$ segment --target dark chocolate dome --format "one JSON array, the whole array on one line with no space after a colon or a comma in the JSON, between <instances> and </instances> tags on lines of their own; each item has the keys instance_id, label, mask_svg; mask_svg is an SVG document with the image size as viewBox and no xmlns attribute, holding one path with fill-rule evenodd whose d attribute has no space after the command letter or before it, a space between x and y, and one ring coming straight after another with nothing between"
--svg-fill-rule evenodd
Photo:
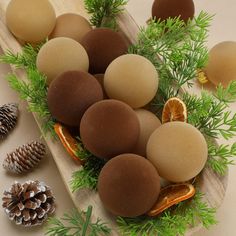
<instances>
[{"instance_id":1,"label":"dark chocolate dome","mask_svg":"<svg viewBox=\"0 0 236 236\"><path fill-rule=\"evenodd\" d=\"M152 17L156 17L156 19L165 20L169 18L169 17L172 18L179 17L186 22L189 20L187 19L192 19L195 11L194 4L193 0L155 0L152 7Z\"/></svg>"},{"instance_id":2,"label":"dark chocolate dome","mask_svg":"<svg viewBox=\"0 0 236 236\"><path fill-rule=\"evenodd\" d=\"M94 29L86 34L83 38L81 42L81 43L87 52L89 59L90 65L89 69L90 73L95 74L100 73L104 73L109 64L116 58L126 53L127 49L127 44L124 38L118 33L110 29L100 28L98 29Z\"/></svg>"},{"instance_id":3,"label":"dark chocolate dome","mask_svg":"<svg viewBox=\"0 0 236 236\"><path fill-rule=\"evenodd\" d=\"M150 210L153 206L158 198L160 190L160 179L157 171L153 165L146 159L140 156L133 154L123 154L113 158L105 164L99 176L98 183L98 191L100 198L104 205L106 209L115 215L126 217L135 217L143 214Z\"/></svg>"},{"instance_id":4,"label":"dark chocolate dome","mask_svg":"<svg viewBox=\"0 0 236 236\"><path fill-rule=\"evenodd\" d=\"M47 96L49 109L53 117L60 122L70 126L79 126L82 117L87 108L96 102L103 99L103 92L101 87L97 80L93 76L86 72L80 71L69 71L62 74L54 80L50 85Z\"/></svg>"},{"instance_id":5,"label":"dark chocolate dome","mask_svg":"<svg viewBox=\"0 0 236 236\"><path fill-rule=\"evenodd\" d=\"M87 110L82 118L80 125L80 131L81 139L85 147L94 155L102 158L109 159L117 155L124 153L131 152L135 145L138 139L140 131L140 127L138 118L136 114L131 107L124 103L120 101L114 100L104 100L94 104Z\"/></svg>"}]
</instances>

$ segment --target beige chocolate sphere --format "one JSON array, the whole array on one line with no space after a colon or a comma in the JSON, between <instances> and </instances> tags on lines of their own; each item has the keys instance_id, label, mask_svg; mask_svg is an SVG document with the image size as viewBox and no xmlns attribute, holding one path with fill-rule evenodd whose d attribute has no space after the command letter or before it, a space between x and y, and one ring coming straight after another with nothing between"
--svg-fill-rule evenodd
<instances>
[{"instance_id":1,"label":"beige chocolate sphere","mask_svg":"<svg viewBox=\"0 0 236 236\"><path fill-rule=\"evenodd\" d=\"M160 179L157 171L153 165L146 159L140 156L132 154L123 154L115 157L106 163L101 172L99 176L98 183L98 191L100 198L106 209L115 215L126 217L135 217L143 214L150 210L150 209L155 203L159 195L160 189Z\"/></svg>"},{"instance_id":2,"label":"beige chocolate sphere","mask_svg":"<svg viewBox=\"0 0 236 236\"><path fill-rule=\"evenodd\" d=\"M81 70L86 72L88 71L89 63L88 56L84 48L79 43L72 39L63 37L59 37L48 41L40 50L38 54L36 63L39 71L47 76L47 83L50 84L52 80L61 74L67 71Z\"/></svg>"},{"instance_id":3,"label":"beige chocolate sphere","mask_svg":"<svg viewBox=\"0 0 236 236\"><path fill-rule=\"evenodd\" d=\"M66 37L71 38L79 42L81 41L81 40L88 32L92 30L92 28L89 22L83 17L77 14L71 13L67 13L57 17L55 27L49 37L50 38L62 37Z\"/></svg>"},{"instance_id":4,"label":"beige chocolate sphere","mask_svg":"<svg viewBox=\"0 0 236 236\"><path fill-rule=\"evenodd\" d=\"M228 87L227 86L232 80L236 80L236 42L228 41L224 42L222 42L216 45L210 50L209 55L209 59L208 64L205 70L208 78L213 84L218 85L221 83L224 87Z\"/></svg>"},{"instance_id":5,"label":"beige chocolate sphere","mask_svg":"<svg viewBox=\"0 0 236 236\"><path fill-rule=\"evenodd\" d=\"M188 123L175 121L163 124L152 134L148 142L147 147L147 157L154 165L157 169L160 176L170 181L175 182L180 182L187 181L199 174L204 167L207 160L208 152L207 144L205 138L198 129Z\"/></svg>"},{"instance_id":6,"label":"beige chocolate sphere","mask_svg":"<svg viewBox=\"0 0 236 236\"><path fill-rule=\"evenodd\" d=\"M55 12L52 6L48 0L11 0L6 10L6 23L11 32L18 38L26 42L39 42L47 38L52 31L55 25L56 21L56 17Z\"/></svg>"},{"instance_id":7,"label":"beige chocolate sphere","mask_svg":"<svg viewBox=\"0 0 236 236\"><path fill-rule=\"evenodd\" d=\"M120 100L128 104L133 108L139 108L144 106L150 102L153 99L157 92L159 79L158 74L153 64L149 60L144 57L138 55L130 54L126 54L128 55L123 55L114 60L108 67L105 73L104 80L104 86L107 94L110 98Z\"/></svg>"},{"instance_id":8,"label":"beige chocolate sphere","mask_svg":"<svg viewBox=\"0 0 236 236\"><path fill-rule=\"evenodd\" d=\"M161 123L157 116L151 112L147 110L143 109L138 109L134 111L136 113L139 120L140 126L140 133L138 141L134 149L133 153L135 153L137 154L145 157L146 155L146 146L149 139L151 135L161 124Z\"/></svg>"}]
</instances>

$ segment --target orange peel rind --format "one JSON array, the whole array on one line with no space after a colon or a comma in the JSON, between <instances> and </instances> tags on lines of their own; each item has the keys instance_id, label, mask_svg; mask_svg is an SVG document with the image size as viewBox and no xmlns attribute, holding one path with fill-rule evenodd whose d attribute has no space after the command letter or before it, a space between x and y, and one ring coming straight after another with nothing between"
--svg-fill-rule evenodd
<instances>
[{"instance_id":1,"label":"orange peel rind","mask_svg":"<svg viewBox=\"0 0 236 236\"><path fill-rule=\"evenodd\" d=\"M184 183L182 184L178 184L170 185L161 189L158 199L156 203L152 208L147 214L147 215L152 217L155 216L159 215L161 213L172 206L190 198L194 196L196 191L193 185L188 183Z\"/></svg>"}]
</instances>

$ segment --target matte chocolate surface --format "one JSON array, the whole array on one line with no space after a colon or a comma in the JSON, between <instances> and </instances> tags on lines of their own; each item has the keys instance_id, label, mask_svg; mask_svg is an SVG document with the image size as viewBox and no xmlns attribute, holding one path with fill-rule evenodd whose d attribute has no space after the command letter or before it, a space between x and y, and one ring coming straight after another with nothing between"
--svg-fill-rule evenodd
<instances>
[{"instance_id":1,"label":"matte chocolate surface","mask_svg":"<svg viewBox=\"0 0 236 236\"><path fill-rule=\"evenodd\" d=\"M92 105L85 113L81 121L80 128L80 133L82 141L85 147L92 153L96 156L107 159L109 159L117 155L124 153L131 152L135 145L138 139L140 131L140 127L138 119L136 113L129 106L122 102L115 100L103 100Z\"/></svg>"},{"instance_id":2,"label":"matte chocolate surface","mask_svg":"<svg viewBox=\"0 0 236 236\"><path fill-rule=\"evenodd\" d=\"M147 212L155 203L158 197L160 189L160 179L157 171L153 165L146 159L140 156L132 154L124 154L113 158L104 166L99 176L98 185L98 192L101 199L106 209L115 215L126 217L135 217L143 214Z\"/></svg>"},{"instance_id":3,"label":"matte chocolate surface","mask_svg":"<svg viewBox=\"0 0 236 236\"><path fill-rule=\"evenodd\" d=\"M186 22L189 20L187 19L192 19L194 15L195 9L194 4L192 0L155 0L152 7L152 17L156 17L156 19L165 20L169 18L175 18L180 16L180 19L184 20Z\"/></svg>"},{"instance_id":4,"label":"matte chocolate surface","mask_svg":"<svg viewBox=\"0 0 236 236\"><path fill-rule=\"evenodd\" d=\"M89 22L83 17L77 14L71 13L67 13L57 17L56 22L56 24L52 32L49 37L51 40L51 38L62 37L66 37L71 38L79 42L80 42L83 37L90 31L92 30L92 28Z\"/></svg>"},{"instance_id":5,"label":"matte chocolate surface","mask_svg":"<svg viewBox=\"0 0 236 236\"><path fill-rule=\"evenodd\" d=\"M147 144L147 158L154 164L157 169L160 176L172 182L182 182L187 181L193 178L200 173L200 172L204 167L207 160L208 153L208 149L206 141L204 137L198 129L188 123L176 121L163 124L158 128L152 134Z\"/></svg>"},{"instance_id":6,"label":"matte chocolate surface","mask_svg":"<svg viewBox=\"0 0 236 236\"><path fill-rule=\"evenodd\" d=\"M11 32L18 38L26 42L33 43L37 43L47 38L52 31L55 25L56 21L56 15L54 10L52 6L48 0L11 0L6 10L6 23Z\"/></svg>"},{"instance_id":7,"label":"matte chocolate surface","mask_svg":"<svg viewBox=\"0 0 236 236\"><path fill-rule=\"evenodd\" d=\"M104 28L96 28L98 29L94 29L85 35L82 40L81 43L87 51L89 58L90 65L89 70L92 74L104 73L109 64L116 58L123 54L125 54L127 50L127 44L123 37L118 33L112 30Z\"/></svg>"},{"instance_id":8,"label":"matte chocolate surface","mask_svg":"<svg viewBox=\"0 0 236 236\"><path fill-rule=\"evenodd\" d=\"M86 110L94 103L103 99L103 94L101 86L93 76L85 72L79 71L69 71L62 74L56 79L52 82L48 90L48 97L47 95L49 109L53 117L57 119L58 121L70 126L75 126L79 127L81 118Z\"/></svg>"}]
</instances>

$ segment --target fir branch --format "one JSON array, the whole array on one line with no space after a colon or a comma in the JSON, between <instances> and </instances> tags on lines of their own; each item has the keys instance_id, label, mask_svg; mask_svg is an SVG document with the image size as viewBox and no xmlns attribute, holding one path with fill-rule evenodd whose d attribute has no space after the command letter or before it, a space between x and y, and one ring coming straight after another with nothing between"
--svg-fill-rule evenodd
<instances>
[{"instance_id":1,"label":"fir branch","mask_svg":"<svg viewBox=\"0 0 236 236\"><path fill-rule=\"evenodd\" d=\"M73 210L72 212L67 214L65 213L63 218L59 219L55 218L50 218L48 222L48 227L47 227L45 235L54 236L101 236L110 235L111 231L111 229L107 227L106 223L102 223L100 219L97 219L95 223L92 223L91 220L92 210L92 206L89 206L86 212L83 211L79 212L77 210Z\"/></svg>"},{"instance_id":2,"label":"fir branch","mask_svg":"<svg viewBox=\"0 0 236 236\"><path fill-rule=\"evenodd\" d=\"M77 171L72 174L72 179L70 183L70 185L73 193L74 192L83 188L96 189L97 187L98 177L100 172L102 168L105 164L105 161L94 156L90 155L87 156L85 155L83 160L86 160L84 165L81 169Z\"/></svg>"},{"instance_id":3,"label":"fir branch","mask_svg":"<svg viewBox=\"0 0 236 236\"><path fill-rule=\"evenodd\" d=\"M224 176L226 174L229 165L234 165L235 163L233 159L231 158L235 158L236 154L236 143L232 144L231 146L229 145L221 145L219 146L211 142L208 142L208 164L213 170L214 171L220 175Z\"/></svg>"},{"instance_id":4,"label":"fir branch","mask_svg":"<svg viewBox=\"0 0 236 236\"><path fill-rule=\"evenodd\" d=\"M217 90L215 94L215 97L219 100L228 104L231 103L235 102L236 100L236 82L234 79L225 89L221 84L217 86Z\"/></svg>"},{"instance_id":5,"label":"fir branch","mask_svg":"<svg viewBox=\"0 0 236 236\"><path fill-rule=\"evenodd\" d=\"M234 114L228 110L229 103L233 101L236 97L235 81L232 81L227 88L222 88L222 86L217 87L215 94L211 94L205 91L201 92L201 97L197 97L196 95L191 95L185 92L182 96L185 103L187 107L188 113L188 122L198 128L205 136L213 138L218 138L222 136L227 140L234 137L236 134L236 113Z\"/></svg>"},{"instance_id":6,"label":"fir branch","mask_svg":"<svg viewBox=\"0 0 236 236\"><path fill-rule=\"evenodd\" d=\"M106 27L114 29L116 29L117 24L116 23L116 19L117 15L121 13L124 9L124 7L127 3L127 0L84 0L85 6L85 8L90 15L91 13L91 17L90 21L93 26L98 27Z\"/></svg>"},{"instance_id":7,"label":"fir branch","mask_svg":"<svg viewBox=\"0 0 236 236\"><path fill-rule=\"evenodd\" d=\"M170 98L178 95L180 88L186 84L190 87L193 83L192 80L196 78L197 69L205 67L208 57L208 51L205 42L208 35L208 27L213 17L202 11L199 16L190 21L186 24L178 18L171 19L171 17L165 21L151 21L146 28L141 28L137 43L136 45L130 47L129 52L141 55L150 60L154 65L159 73L160 78L159 87L156 98L154 101L154 105L158 108L162 108L166 100Z\"/></svg>"},{"instance_id":8,"label":"fir branch","mask_svg":"<svg viewBox=\"0 0 236 236\"><path fill-rule=\"evenodd\" d=\"M176 208L173 208L165 211L161 216L157 217L152 217L144 216L133 218L128 218L118 217L117 221L121 234L125 236L169 236L184 235L190 226L195 227L200 221L206 229L213 225L217 223L215 217L216 209L208 207L206 203L203 200L203 193L197 192L193 199L182 202L178 204Z\"/></svg>"},{"instance_id":9,"label":"fir branch","mask_svg":"<svg viewBox=\"0 0 236 236\"><path fill-rule=\"evenodd\" d=\"M15 54L9 51L0 57L0 61L4 63L10 64L15 66L16 68L25 69L27 81L23 81L14 74L11 74L6 77L6 79L9 83L12 89L18 92L22 100L26 100L28 103L28 107L29 111L34 113L38 115L43 121L43 125L42 126L44 133L50 132L53 137L57 137L54 131L54 127L55 121L52 117L49 111L47 103L47 92L46 77L39 72L36 67L36 60L38 52L43 44L34 47L28 44L28 45L24 46L21 53Z\"/></svg>"}]
</instances>

